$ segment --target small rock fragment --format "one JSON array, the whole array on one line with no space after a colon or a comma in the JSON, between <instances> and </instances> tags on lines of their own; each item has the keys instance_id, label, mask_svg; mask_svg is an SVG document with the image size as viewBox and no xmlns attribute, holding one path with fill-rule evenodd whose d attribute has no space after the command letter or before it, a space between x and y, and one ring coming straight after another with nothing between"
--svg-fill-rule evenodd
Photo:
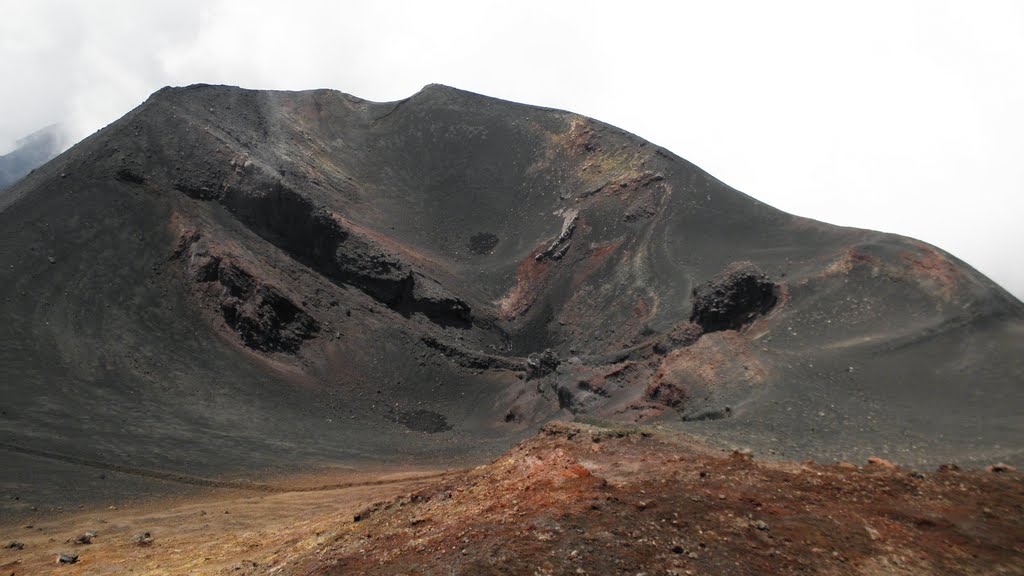
<instances>
[{"instance_id":1,"label":"small rock fragment","mask_svg":"<svg viewBox=\"0 0 1024 576\"><path fill-rule=\"evenodd\" d=\"M1004 463L998 463L989 466L985 468L986 471L994 473L1014 472L1017 470L1011 466Z\"/></svg>"},{"instance_id":2,"label":"small rock fragment","mask_svg":"<svg viewBox=\"0 0 1024 576\"><path fill-rule=\"evenodd\" d=\"M79 558L78 553L65 552L58 554L57 561L58 564L72 564L77 562Z\"/></svg>"},{"instance_id":3,"label":"small rock fragment","mask_svg":"<svg viewBox=\"0 0 1024 576\"><path fill-rule=\"evenodd\" d=\"M133 543L139 546L147 546L153 543L153 539L150 532L143 532L145 533L136 534L132 539L132 543Z\"/></svg>"},{"instance_id":4,"label":"small rock fragment","mask_svg":"<svg viewBox=\"0 0 1024 576\"><path fill-rule=\"evenodd\" d=\"M767 531L769 528L768 524L766 523L762 520L758 520L755 524L755 527L759 530L763 531Z\"/></svg>"},{"instance_id":5,"label":"small rock fragment","mask_svg":"<svg viewBox=\"0 0 1024 576\"><path fill-rule=\"evenodd\" d=\"M867 459L867 463L871 465L875 465L884 468L891 469L896 468L896 465L890 461L876 456L872 456Z\"/></svg>"},{"instance_id":6,"label":"small rock fragment","mask_svg":"<svg viewBox=\"0 0 1024 576\"><path fill-rule=\"evenodd\" d=\"M869 537L872 541L878 541L881 537L880 533L875 529L865 524L864 528L867 533Z\"/></svg>"},{"instance_id":7,"label":"small rock fragment","mask_svg":"<svg viewBox=\"0 0 1024 576\"><path fill-rule=\"evenodd\" d=\"M6 548L11 549L21 550L24 548L24 544L20 542L16 541L11 541L6 547Z\"/></svg>"},{"instance_id":8,"label":"small rock fragment","mask_svg":"<svg viewBox=\"0 0 1024 576\"><path fill-rule=\"evenodd\" d=\"M533 353L528 356L527 363L527 379L533 379L542 377L553 372L560 365L560 360L557 354L553 351L549 349L545 349L543 353Z\"/></svg>"}]
</instances>

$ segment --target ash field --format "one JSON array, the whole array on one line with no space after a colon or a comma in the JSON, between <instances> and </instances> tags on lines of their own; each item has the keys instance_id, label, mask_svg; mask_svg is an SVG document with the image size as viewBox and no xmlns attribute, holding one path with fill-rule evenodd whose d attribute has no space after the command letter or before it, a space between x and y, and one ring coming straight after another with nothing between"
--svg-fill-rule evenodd
<instances>
[{"instance_id":1,"label":"ash field","mask_svg":"<svg viewBox=\"0 0 1024 576\"><path fill-rule=\"evenodd\" d=\"M14 525L51 513L176 497L207 498L217 491L271 493L320 489L331 474L392 474L459 470L491 461L523 440L554 451L537 432L553 421L576 421L569 426L650 431L667 446L683 441L784 467L786 462L892 462L910 471L948 464L971 470L1002 462L1001 505L1020 516L1024 493L1014 467L1024 463L1024 304L956 257L913 238L831 225L781 212L729 187L671 152L612 126L571 113L503 101L435 84L400 102L375 103L335 91L276 92L198 85L162 89L134 110L0 193L0 510ZM663 448L637 450L632 466L649 456L669 458ZM1019 547L999 543L991 554L1019 554ZM962 481L974 487L989 482L980 471ZM326 573L307 557L301 573ZM931 569L955 573L965 566L937 563ZM600 465L584 475L590 491ZM488 573L478 561L464 573ZM999 530L1024 533L1019 521ZM505 466L515 449L489 466Z\"/></svg>"}]
</instances>

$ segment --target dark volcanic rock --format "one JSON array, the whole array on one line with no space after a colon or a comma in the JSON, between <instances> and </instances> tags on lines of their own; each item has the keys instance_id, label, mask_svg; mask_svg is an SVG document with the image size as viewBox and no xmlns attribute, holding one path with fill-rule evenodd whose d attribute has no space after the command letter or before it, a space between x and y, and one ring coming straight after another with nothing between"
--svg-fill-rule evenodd
<instances>
[{"instance_id":1,"label":"dark volcanic rock","mask_svg":"<svg viewBox=\"0 0 1024 576\"><path fill-rule=\"evenodd\" d=\"M503 357L465 349L453 344L444 342L432 336L422 336L422 343L432 350L436 350L447 359L463 367L484 370L502 370L519 371L527 369L527 361L522 359Z\"/></svg>"},{"instance_id":2,"label":"dark volcanic rock","mask_svg":"<svg viewBox=\"0 0 1024 576\"><path fill-rule=\"evenodd\" d=\"M179 257L187 260L194 281L204 284L214 284L215 288L207 286L203 289L214 298L226 324L238 333L245 345L264 352L280 351L295 353L303 342L315 336L321 326L299 306L273 286L261 282L237 263L209 253L197 234L184 239L177 252Z\"/></svg>"},{"instance_id":3,"label":"dark volcanic rock","mask_svg":"<svg viewBox=\"0 0 1024 576\"><path fill-rule=\"evenodd\" d=\"M220 304L226 323L236 330L246 344L253 348L264 351L279 350L292 353L297 350L302 341L311 338L319 329L319 325L294 303L272 288L264 285L253 291L247 299L227 298Z\"/></svg>"},{"instance_id":4,"label":"dark volcanic rock","mask_svg":"<svg viewBox=\"0 0 1024 576\"><path fill-rule=\"evenodd\" d=\"M660 382L655 384L651 384L645 391L645 397L650 401L674 408L678 408L682 407L687 398L687 393L682 387L676 384L668 382Z\"/></svg>"},{"instance_id":5,"label":"dark volcanic rock","mask_svg":"<svg viewBox=\"0 0 1024 576\"><path fill-rule=\"evenodd\" d=\"M0 193L0 393L5 401L0 484L32 487L32 499L68 505L166 488L145 474L95 483L95 468L157 470L185 479L266 475L317 462L350 466L393 460L415 463L490 458L565 409L593 418L632 423L652 420L721 442L794 457L860 461L875 453L899 455L900 464L1023 462L1024 305L970 267L936 248L905 237L827 225L786 214L739 193L681 158L617 128L572 113L510 103L434 84L399 102L371 102L331 90L283 92L200 85L160 90L137 108Z\"/></svg>"},{"instance_id":6,"label":"dark volcanic rock","mask_svg":"<svg viewBox=\"0 0 1024 576\"><path fill-rule=\"evenodd\" d=\"M719 276L693 289L693 309L690 320L701 326L705 332L738 329L770 310L777 301L776 286L751 262L738 262L732 264Z\"/></svg>"},{"instance_id":7,"label":"dark volcanic rock","mask_svg":"<svg viewBox=\"0 0 1024 576\"><path fill-rule=\"evenodd\" d=\"M557 238L544 250L536 256L536 260L540 261L549 258L556 260L560 260L569 249L571 239L576 228L579 216L578 210L569 210L564 216L563 226Z\"/></svg>"},{"instance_id":8,"label":"dark volcanic rock","mask_svg":"<svg viewBox=\"0 0 1024 576\"><path fill-rule=\"evenodd\" d=\"M536 353L530 354L527 360L527 375L529 379L538 378L545 376L553 372L562 363L556 352L546 348L542 353Z\"/></svg>"}]
</instances>

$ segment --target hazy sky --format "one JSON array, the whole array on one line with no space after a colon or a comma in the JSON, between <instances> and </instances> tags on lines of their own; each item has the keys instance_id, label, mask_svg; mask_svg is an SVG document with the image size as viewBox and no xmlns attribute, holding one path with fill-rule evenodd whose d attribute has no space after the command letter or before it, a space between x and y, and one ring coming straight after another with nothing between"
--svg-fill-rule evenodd
<instances>
[{"instance_id":1,"label":"hazy sky","mask_svg":"<svg viewBox=\"0 0 1024 576\"><path fill-rule=\"evenodd\" d=\"M372 100L397 100L434 81L501 98L572 110L618 125L687 158L729 184L783 210L829 222L883 230L920 238L953 252L1024 299L1024 7L1021 1L740 2L548 1L272 2L217 0L176 0L172 2L0 0L0 153L6 152L14 140L44 125L63 121L78 139L118 118L162 86L204 82L279 89L333 88Z\"/></svg>"}]
</instances>

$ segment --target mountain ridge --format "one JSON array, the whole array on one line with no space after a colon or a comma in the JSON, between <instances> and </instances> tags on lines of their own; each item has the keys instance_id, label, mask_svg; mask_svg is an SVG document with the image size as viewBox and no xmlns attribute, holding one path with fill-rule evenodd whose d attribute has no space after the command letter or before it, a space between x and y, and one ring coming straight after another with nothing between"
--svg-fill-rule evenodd
<instances>
[{"instance_id":1,"label":"mountain ridge","mask_svg":"<svg viewBox=\"0 0 1024 576\"><path fill-rule=\"evenodd\" d=\"M197 85L162 89L116 122L87 138L0 196L0 315L5 321L0 371L8 404L0 430L0 442L33 450L207 476L230 475L255 480L268 470L386 462L480 461L556 418L582 417L646 423L785 458L855 459L875 454L910 464L1021 462L1019 409L1024 403L1024 304L962 261L931 245L895 235L831 225L787 214L729 187L687 161L620 129L573 113L508 102L434 84L401 101L375 103L332 90L289 92ZM711 329L694 310L699 286L708 304L729 319L727 330ZM754 285L773 293L772 306L747 306Z\"/></svg>"}]
</instances>

